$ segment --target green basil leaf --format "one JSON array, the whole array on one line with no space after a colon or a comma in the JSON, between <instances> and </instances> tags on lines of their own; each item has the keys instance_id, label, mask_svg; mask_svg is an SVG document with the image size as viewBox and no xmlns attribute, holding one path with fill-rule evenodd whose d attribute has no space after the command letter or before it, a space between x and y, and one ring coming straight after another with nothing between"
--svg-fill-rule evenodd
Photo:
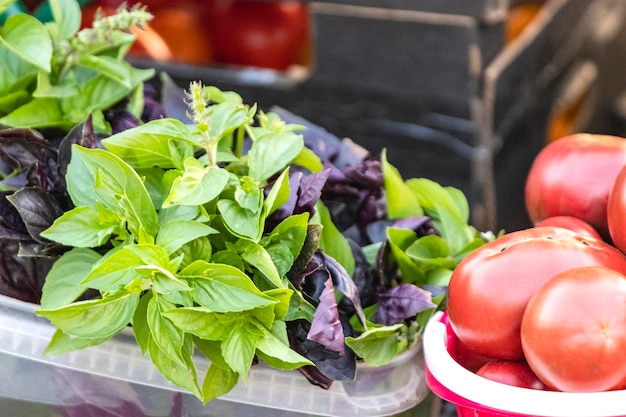
<instances>
[{"instance_id":1,"label":"green basil leaf","mask_svg":"<svg viewBox=\"0 0 626 417\"><path fill-rule=\"evenodd\" d=\"M424 214L418 200L404 181L396 168L387 161L386 152L383 148L381 155L382 168L387 205L388 217L392 219L403 218L415 216L421 216Z\"/></svg>"},{"instance_id":2,"label":"green basil leaf","mask_svg":"<svg viewBox=\"0 0 626 417\"><path fill-rule=\"evenodd\" d=\"M290 348L288 341L285 344L286 330L285 322L279 321L274 323L271 331L266 330L263 337L258 340L256 353L259 358L271 366L283 370L291 370L299 368L303 366L314 365L310 361Z\"/></svg>"},{"instance_id":3,"label":"green basil leaf","mask_svg":"<svg viewBox=\"0 0 626 417\"><path fill-rule=\"evenodd\" d=\"M102 142L106 149L117 155L135 169L148 168L155 166L166 169L171 168L182 169L184 160L193 156L194 146L184 138L193 136L193 131L190 127L175 119L165 118L151 121L140 126L123 131L105 138Z\"/></svg>"},{"instance_id":4,"label":"green basil leaf","mask_svg":"<svg viewBox=\"0 0 626 417\"><path fill-rule=\"evenodd\" d=\"M346 337L345 342L365 363L371 366L381 366L387 364L399 354L407 349L407 340L399 336L406 325L401 323L391 326L368 326L368 330L364 332L356 338L352 337Z\"/></svg>"},{"instance_id":5,"label":"green basil leaf","mask_svg":"<svg viewBox=\"0 0 626 417\"><path fill-rule=\"evenodd\" d=\"M32 93L33 97L47 97L58 98L69 97L78 93L78 90L73 79L69 76L62 78L60 82L54 85L51 83L50 74L40 69L37 75L37 86L34 92Z\"/></svg>"},{"instance_id":6,"label":"green basil leaf","mask_svg":"<svg viewBox=\"0 0 626 417\"><path fill-rule=\"evenodd\" d=\"M132 329L136 340L141 349L143 355L148 353L152 335L148 323L148 307L149 303L152 298L152 291L146 291L141 297L138 304L132 319Z\"/></svg>"},{"instance_id":7,"label":"green basil leaf","mask_svg":"<svg viewBox=\"0 0 626 417\"><path fill-rule=\"evenodd\" d=\"M252 178L244 176L239 179L240 183L235 189L234 194L234 199L239 205L241 207L253 213L259 213L263 205L263 192Z\"/></svg>"},{"instance_id":8,"label":"green basil leaf","mask_svg":"<svg viewBox=\"0 0 626 417\"><path fill-rule=\"evenodd\" d=\"M202 398L202 393L198 383L197 372L190 355L185 357L185 363L183 364L172 359L160 350L156 342L151 337L149 345L149 351L151 360L162 375L169 380L180 387L184 388L188 390L199 398Z\"/></svg>"},{"instance_id":9,"label":"green basil leaf","mask_svg":"<svg viewBox=\"0 0 626 417\"><path fill-rule=\"evenodd\" d=\"M217 198L227 185L230 175L226 170L216 167L204 167L196 159L188 158L184 164L184 171L182 175L174 179L170 193L162 205L166 208L176 205L201 205L209 202Z\"/></svg>"},{"instance_id":10,"label":"green basil leaf","mask_svg":"<svg viewBox=\"0 0 626 417\"><path fill-rule=\"evenodd\" d=\"M448 245L441 236L433 235L419 237L418 239L405 250L407 254L414 262L431 266L443 267L452 270L456 265L455 260L450 257L450 253Z\"/></svg>"},{"instance_id":11,"label":"green basil leaf","mask_svg":"<svg viewBox=\"0 0 626 417\"><path fill-rule=\"evenodd\" d=\"M97 208L88 206L78 207L67 211L57 218L49 228L40 234L41 236L59 243L69 246L88 248L100 246L108 240L112 233L119 228L121 221L117 215L104 207L98 205Z\"/></svg>"},{"instance_id":12,"label":"green basil leaf","mask_svg":"<svg viewBox=\"0 0 626 417\"><path fill-rule=\"evenodd\" d=\"M171 359L185 366L185 359L182 354L182 349L185 338L185 333L167 318L162 315L163 312L170 310L176 306L170 303L155 293L148 303L147 310L147 322L154 341L158 346L160 351L166 355Z\"/></svg>"},{"instance_id":13,"label":"green basil leaf","mask_svg":"<svg viewBox=\"0 0 626 417\"><path fill-rule=\"evenodd\" d=\"M260 239L263 231L263 224L261 212L255 213L240 206L236 201L224 198L219 200L217 204L217 208L222 216L225 225L231 233L238 237L250 240L257 243Z\"/></svg>"},{"instance_id":14,"label":"green basil leaf","mask_svg":"<svg viewBox=\"0 0 626 417\"><path fill-rule=\"evenodd\" d=\"M50 6L54 21L58 29L58 35L57 42L71 38L79 30L81 23L81 10L78 2L69 0L50 0Z\"/></svg>"},{"instance_id":15,"label":"green basil leaf","mask_svg":"<svg viewBox=\"0 0 626 417\"><path fill-rule=\"evenodd\" d=\"M60 106L59 99L50 97L44 97L40 98L35 98L27 103L19 107L10 113L0 119L0 124L3 124L14 127L20 127L35 128L48 127L71 128L72 124L64 119Z\"/></svg>"},{"instance_id":16,"label":"green basil leaf","mask_svg":"<svg viewBox=\"0 0 626 417\"><path fill-rule=\"evenodd\" d=\"M239 252L243 260L256 269L273 285L278 288L286 288L277 269L270 255L262 245L242 240L238 246Z\"/></svg>"},{"instance_id":17,"label":"green basil leaf","mask_svg":"<svg viewBox=\"0 0 626 417\"><path fill-rule=\"evenodd\" d=\"M290 196L289 171L289 167L287 167L275 181L265 199L264 203L266 214L266 216L269 216L288 201Z\"/></svg>"},{"instance_id":18,"label":"green basil leaf","mask_svg":"<svg viewBox=\"0 0 626 417\"><path fill-rule=\"evenodd\" d=\"M164 317L168 319L183 331L194 335L201 339L206 340L220 341L226 339L229 326L236 322L241 320L242 313L218 313L203 307L179 307L162 313Z\"/></svg>"},{"instance_id":19,"label":"green basil leaf","mask_svg":"<svg viewBox=\"0 0 626 417\"><path fill-rule=\"evenodd\" d=\"M249 175L259 183L262 183L278 172L284 169L300 152L304 146L302 135L298 135L291 132L267 134L257 138L253 143L248 155Z\"/></svg>"},{"instance_id":20,"label":"green basil leaf","mask_svg":"<svg viewBox=\"0 0 626 417\"><path fill-rule=\"evenodd\" d=\"M257 328L252 324L246 321L238 321L229 327L226 337L222 342L222 353L225 361L233 371L237 373L242 379L245 385L248 380L248 372L253 362L255 356L257 343L260 337L257 333Z\"/></svg>"},{"instance_id":21,"label":"green basil leaf","mask_svg":"<svg viewBox=\"0 0 626 417\"><path fill-rule=\"evenodd\" d=\"M67 177L67 189L76 206L96 206L96 201L106 208L116 213L126 221L131 232L139 242L152 240L158 229L158 217L149 194L146 189L141 179L135 171L115 155L102 149L87 149L73 144L71 161L68 166Z\"/></svg>"},{"instance_id":22,"label":"green basil leaf","mask_svg":"<svg viewBox=\"0 0 626 417\"><path fill-rule=\"evenodd\" d=\"M411 258L407 255L406 251L411 244L417 240L416 234L411 230L389 227L387 230L387 239L389 248L394 261L396 262L402 274L402 276L405 282L413 283L420 285L425 283L425 276L421 269L415 264Z\"/></svg>"},{"instance_id":23,"label":"green basil leaf","mask_svg":"<svg viewBox=\"0 0 626 417\"><path fill-rule=\"evenodd\" d=\"M318 172L322 171L324 167L320 157L316 154L309 148L303 147L298 154L293 160L292 163L299 166L303 167L312 172Z\"/></svg>"},{"instance_id":24,"label":"green basil leaf","mask_svg":"<svg viewBox=\"0 0 626 417\"><path fill-rule=\"evenodd\" d=\"M59 355L101 344L110 339L110 337L102 338L84 338L71 336L66 334L60 330L57 329L52 337L43 353L46 356L52 356Z\"/></svg>"},{"instance_id":25,"label":"green basil leaf","mask_svg":"<svg viewBox=\"0 0 626 417\"><path fill-rule=\"evenodd\" d=\"M130 323L139 300L139 296L127 293L122 291L114 294L110 294L103 298L77 302L57 309L39 309L36 313L50 320L54 326L67 334L85 338L107 338L119 332Z\"/></svg>"},{"instance_id":26,"label":"green basil leaf","mask_svg":"<svg viewBox=\"0 0 626 417\"><path fill-rule=\"evenodd\" d=\"M195 239L200 237L218 233L216 229L202 223L196 221L186 220L176 220L165 224L160 229L156 239L156 244L163 247L167 252L171 254L178 250L185 244Z\"/></svg>"},{"instance_id":27,"label":"green basil leaf","mask_svg":"<svg viewBox=\"0 0 626 417\"><path fill-rule=\"evenodd\" d=\"M81 55L77 63L79 65L93 70L119 83L126 88L130 90L132 86L129 75L129 67L125 62L120 61L113 57L104 56L99 56L84 54L86 55Z\"/></svg>"},{"instance_id":28,"label":"green basil leaf","mask_svg":"<svg viewBox=\"0 0 626 417\"><path fill-rule=\"evenodd\" d=\"M229 102L224 102L211 107L211 114L209 122L209 135L212 141L217 141L248 123L250 120L248 109L239 103Z\"/></svg>"},{"instance_id":29,"label":"green basil leaf","mask_svg":"<svg viewBox=\"0 0 626 417\"><path fill-rule=\"evenodd\" d=\"M319 243L319 247L324 250L327 254L331 256L344 267L350 276L353 276L355 268L355 260L348 242L344 235L336 227L333 222L328 209L321 200L316 202L315 208L316 212L315 219L311 222L318 221L323 227Z\"/></svg>"},{"instance_id":30,"label":"green basil leaf","mask_svg":"<svg viewBox=\"0 0 626 417\"><path fill-rule=\"evenodd\" d=\"M56 260L46 277L43 287L41 301L41 307L44 309L54 309L59 308L76 300L79 296L83 294L87 287L79 283L87 276L94 264L98 262L102 256L98 253L90 249L77 248L73 248Z\"/></svg>"},{"instance_id":31,"label":"green basil leaf","mask_svg":"<svg viewBox=\"0 0 626 417\"><path fill-rule=\"evenodd\" d=\"M248 276L241 271L229 265L212 264L206 263L207 267L202 272L194 270L199 266L200 261L180 272L179 276L185 279L193 289L193 296L197 303L213 311L220 312L239 312L275 304L277 300L263 294L252 282Z\"/></svg>"},{"instance_id":32,"label":"green basil leaf","mask_svg":"<svg viewBox=\"0 0 626 417\"><path fill-rule=\"evenodd\" d=\"M88 275L80 284L103 291L114 291L121 287L128 285L135 279L145 277L151 270L144 274L138 267L155 266L159 268L153 268L161 271L170 272L174 269L169 259L169 254L161 247L154 245L127 245L111 254L94 267Z\"/></svg>"},{"instance_id":33,"label":"green basil leaf","mask_svg":"<svg viewBox=\"0 0 626 417\"><path fill-rule=\"evenodd\" d=\"M0 31L0 42L21 58L42 69L47 72L51 72L51 61L53 48L52 41L46 28L37 18L25 13L20 13L8 17Z\"/></svg>"},{"instance_id":34,"label":"green basil leaf","mask_svg":"<svg viewBox=\"0 0 626 417\"><path fill-rule=\"evenodd\" d=\"M231 391L236 385L238 381L238 374L229 368L223 368L211 363L205 377L202 388L203 400L208 401L215 399Z\"/></svg>"},{"instance_id":35,"label":"green basil leaf","mask_svg":"<svg viewBox=\"0 0 626 417\"><path fill-rule=\"evenodd\" d=\"M289 271L300 254L307 236L308 226L308 213L297 214L286 218L273 229L269 236L262 238L262 244L267 252L270 256L280 276L284 275Z\"/></svg>"}]
</instances>

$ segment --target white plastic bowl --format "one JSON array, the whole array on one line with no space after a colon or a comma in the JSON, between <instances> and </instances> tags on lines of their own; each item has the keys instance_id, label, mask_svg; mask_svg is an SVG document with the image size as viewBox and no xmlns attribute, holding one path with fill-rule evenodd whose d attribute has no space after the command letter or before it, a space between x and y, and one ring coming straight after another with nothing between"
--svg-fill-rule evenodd
<instances>
[{"instance_id":1,"label":"white plastic bowl","mask_svg":"<svg viewBox=\"0 0 626 417\"><path fill-rule=\"evenodd\" d=\"M626 416L626 391L613 391L593 393L571 393L520 388L495 382L474 374L456 362L448 352L446 344L448 338L446 325L442 322L445 313L438 312L428 323L424 333L423 345L426 367L426 376L428 385L435 394L447 401L456 404L458 415L462 417L469 416L476 417L496 415L501 416L584 417L607 417Z\"/></svg>"}]
</instances>

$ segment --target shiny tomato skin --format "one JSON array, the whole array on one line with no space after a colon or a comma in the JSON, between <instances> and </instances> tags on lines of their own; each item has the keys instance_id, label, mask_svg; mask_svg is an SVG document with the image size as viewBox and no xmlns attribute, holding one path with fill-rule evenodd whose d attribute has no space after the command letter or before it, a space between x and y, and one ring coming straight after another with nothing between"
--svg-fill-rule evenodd
<instances>
[{"instance_id":1,"label":"shiny tomato skin","mask_svg":"<svg viewBox=\"0 0 626 417\"><path fill-rule=\"evenodd\" d=\"M609 233L612 243L623 252L626 253L626 165L620 172L614 183L613 187L609 196L607 213Z\"/></svg>"},{"instance_id":2,"label":"shiny tomato skin","mask_svg":"<svg viewBox=\"0 0 626 417\"><path fill-rule=\"evenodd\" d=\"M539 287L557 273L579 266L605 266L626 274L626 257L616 248L601 240L586 238L575 232L559 227L535 227L506 234L471 252L454 270L448 288L447 308L451 325L458 338L472 350L489 357L511 360L520 360L524 358L520 336L521 321L527 302Z\"/></svg>"},{"instance_id":3,"label":"shiny tomato skin","mask_svg":"<svg viewBox=\"0 0 626 417\"><path fill-rule=\"evenodd\" d=\"M597 392L626 388L626 299L626 275L610 269L599 267L583 267L568 270L556 275L536 292L529 302L522 319L521 336L526 360L538 377L548 386L560 391L577 392Z\"/></svg>"},{"instance_id":4,"label":"shiny tomato skin","mask_svg":"<svg viewBox=\"0 0 626 417\"><path fill-rule=\"evenodd\" d=\"M227 64L285 70L291 65L299 62L305 54L309 38L309 14L307 2L290 0L284 1L242 0L214 0L211 11L212 15L210 28L215 48L215 57L218 62Z\"/></svg>"},{"instance_id":5,"label":"shiny tomato skin","mask_svg":"<svg viewBox=\"0 0 626 417\"><path fill-rule=\"evenodd\" d=\"M534 226L538 227L547 226L562 227L576 232L586 237L598 239L603 239L592 225L585 221L579 218L571 216L551 216L539 222Z\"/></svg>"},{"instance_id":6,"label":"shiny tomato skin","mask_svg":"<svg viewBox=\"0 0 626 417\"><path fill-rule=\"evenodd\" d=\"M525 199L527 212L533 224L551 216L566 215L580 218L590 223L603 236L608 236L607 215L607 206L609 193L620 170L626 163L626 139L614 136L578 133L559 139L545 146L536 156L527 176L525 187Z\"/></svg>"},{"instance_id":7,"label":"shiny tomato skin","mask_svg":"<svg viewBox=\"0 0 626 417\"><path fill-rule=\"evenodd\" d=\"M513 386L524 388L540 390L548 390L547 386L541 381L525 361L495 360L487 363L477 370L476 374L493 381Z\"/></svg>"}]
</instances>

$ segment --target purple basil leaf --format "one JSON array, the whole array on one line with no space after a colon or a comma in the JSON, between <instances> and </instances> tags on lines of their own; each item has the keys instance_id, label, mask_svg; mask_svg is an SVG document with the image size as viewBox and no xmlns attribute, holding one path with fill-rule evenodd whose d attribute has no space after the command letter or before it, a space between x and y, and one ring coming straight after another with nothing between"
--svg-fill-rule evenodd
<instances>
[{"instance_id":1,"label":"purple basil leaf","mask_svg":"<svg viewBox=\"0 0 626 417\"><path fill-rule=\"evenodd\" d=\"M105 112L105 118L109 123L111 127L112 135L138 126L140 122L131 112L125 109L121 109L119 110L110 110Z\"/></svg>"},{"instance_id":2,"label":"purple basil leaf","mask_svg":"<svg viewBox=\"0 0 626 417\"><path fill-rule=\"evenodd\" d=\"M369 157L369 151L348 138L341 139L341 145L333 161L338 168L343 169L349 166L360 164Z\"/></svg>"},{"instance_id":3,"label":"purple basil leaf","mask_svg":"<svg viewBox=\"0 0 626 417\"><path fill-rule=\"evenodd\" d=\"M24 301L37 304L40 302L41 294L41 290L46 276L56 259L53 257L28 257L18 256L19 247L19 243L14 241L0 239L0 294Z\"/></svg>"},{"instance_id":4,"label":"purple basil leaf","mask_svg":"<svg viewBox=\"0 0 626 417\"><path fill-rule=\"evenodd\" d=\"M370 265L361 246L352 240L348 239L355 262L355 268L352 279L357 287L360 300L361 306L366 307L375 304L377 300L378 286L374 279L374 276ZM347 303L342 299L340 306L340 310L347 313L350 316L356 312L351 303Z\"/></svg>"},{"instance_id":5,"label":"purple basil leaf","mask_svg":"<svg viewBox=\"0 0 626 417\"><path fill-rule=\"evenodd\" d=\"M47 242L47 240L41 237L40 233L49 228L55 220L63 214L63 210L57 201L52 195L37 187L27 187L17 191L11 195L6 197L16 208L29 233L36 242Z\"/></svg>"},{"instance_id":6,"label":"purple basil leaf","mask_svg":"<svg viewBox=\"0 0 626 417\"><path fill-rule=\"evenodd\" d=\"M19 213L13 204L8 200L8 196L13 192L4 191L0 193L0 223L4 227L14 232L28 236L28 231Z\"/></svg>"},{"instance_id":7,"label":"purple basil leaf","mask_svg":"<svg viewBox=\"0 0 626 417\"><path fill-rule=\"evenodd\" d=\"M311 340L316 341L328 349L339 352L341 356L345 354L343 329L339 317L339 313L334 293L334 288L330 277L325 281L324 289L319 298L319 303L316 309L307 338Z\"/></svg>"},{"instance_id":8,"label":"purple basil leaf","mask_svg":"<svg viewBox=\"0 0 626 417\"><path fill-rule=\"evenodd\" d=\"M26 179L32 185L37 185L47 190L52 190L56 185L58 181L57 160L57 150L44 138L39 134L27 129L6 129L0 131L0 158L9 166L14 170L18 171L22 170L27 172Z\"/></svg>"},{"instance_id":9,"label":"purple basil leaf","mask_svg":"<svg viewBox=\"0 0 626 417\"><path fill-rule=\"evenodd\" d=\"M438 234L429 216L419 216L417 217L408 217L397 220L394 222L393 227L412 230L415 231L418 237L421 237L434 234Z\"/></svg>"},{"instance_id":10,"label":"purple basil leaf","mask_svg":"<svg viewBox=\"0 0 626 417\"><path fill-rule=\"evenodd\" d=\"M363 188L369 188L371 189L383 187L384 181L381 162L377 160L365 160L360 164L347 166L344 170L346 177Z\"/></svg>"},{"instance_id":11,"label":"purple basil leaf","mask_svg":"<svg viewBox=\"0 0 626 417\"><path fill-rule=\"evenodd\" d=\"M437 307L432 301L432 297L431 293L412 284L401 284L391 288L385 292L378 295L378 304L375 315L374 322L385 325L391 325L400 323L406 319L414 317L418 313L427 309Z\"/></svg>"},{"instance_id":12,"label":"purple basil leaf","mask_svg":"<svg viewBox=\"0 0 626 417\"><path fill-rule=\"evenodd\" d=\"M366 327L366 318L361 306L358 288L345 269L333 258L324 254L324 258L325 264L331 276L336 290L340 291L347 300L351 302L357 316L364 327Z\"/></svg>"},{"instance_id":13,"label":"purple basil leaf","mask_svg":"<svg viewBox=\"0 0 626 417\"><path fill-rule=\"evenodd\" d=\"M314 208L316 203L320 199L324 185L329 175L329 170L324 170L319 172L310 174L302 177L300 183L297 194L298 196L295 209L293 214L299 214L307 212L313 215L315 210Z\"/></svg>"},{"instance_id":14,"label":"purple basil leaf","mask_svg":"<svg viewBox=\"0 0 626 417\"><path fill-rule=\"evenodd\" d=\"M148 83L144 83L143 87L144 93L144 106L141 118L143 122L160 119L166 116L165 108L161 101L159 100L158 93L154 86ZM179 103L185 104L184 96L182 97ZM180 89L181 94L184 92Z\"/></svg>"},{"instance_id":15,"label":"purple basil leaf","mask_svg":"<svg viewBox=\"0 0 626 417\"><path fill-rule=\"evenodd\" d=\"M368 224L383 219L387 218L387 204L381 188L378 188L366 193L361 199L361 204L358 211L358 223L361 228L366 228Z\"/></svg>"}]
</instances>

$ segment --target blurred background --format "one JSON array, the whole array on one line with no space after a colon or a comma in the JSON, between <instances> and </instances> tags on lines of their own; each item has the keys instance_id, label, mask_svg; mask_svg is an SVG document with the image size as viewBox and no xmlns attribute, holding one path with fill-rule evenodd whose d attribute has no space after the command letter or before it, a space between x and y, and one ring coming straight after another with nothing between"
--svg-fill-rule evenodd
<instances>
[{"instance_id":1,"label":"blurred background","mask_svg":"<svg viewBox=\"0 0 626 417\"><path fill-rule=\"evenodd\" d=\"M192 79L239 92L246 102L255 102L265 109L277 104L341 137L349 137L375 154L385 147L389 158L405 178L426 177L464 190L472 205L472 222L481 229L513 231L529 225L523 202L523 183L532 159L545 144L571 133L584 131L619 135L626 134L626 52L626 2L619 0L329 0L323 2L286 0L185 0L177 1L143 0L154 19L148 26L136 31L137 40L129 56L135 65L162 69L184 88ZM84 24L89 26L96 11L111 14L124 2L117 0L83 0ZM41 14L40 1L29 0L23 6Z\"/></svg>"}]
</instances>

